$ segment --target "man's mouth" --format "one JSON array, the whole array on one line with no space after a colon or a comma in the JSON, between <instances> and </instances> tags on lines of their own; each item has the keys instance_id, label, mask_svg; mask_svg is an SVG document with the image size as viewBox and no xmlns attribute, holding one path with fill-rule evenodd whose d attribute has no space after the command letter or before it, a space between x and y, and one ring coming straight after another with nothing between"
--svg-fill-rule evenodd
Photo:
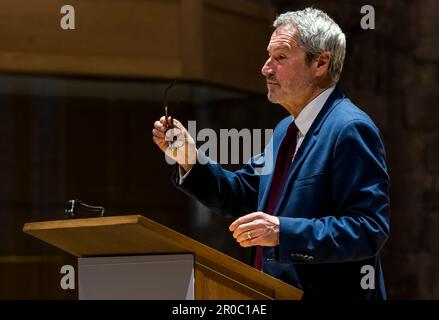
<instances>
[{"instance_id":1,"label":"man's mouth","mask_svg":"<svg viewBox=\"0 0 439 320\"><path fill-rule=\"evenodd\" d=\"M267 81L267 86L277 86L280 85L276 82L271 81Z\"/></svg>"}]
</instances>

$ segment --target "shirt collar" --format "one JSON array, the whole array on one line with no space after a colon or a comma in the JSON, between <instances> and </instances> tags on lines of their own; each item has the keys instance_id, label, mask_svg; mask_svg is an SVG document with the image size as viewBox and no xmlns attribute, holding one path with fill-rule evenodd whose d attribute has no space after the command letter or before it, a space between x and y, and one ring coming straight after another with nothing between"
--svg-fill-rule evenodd
<instances>
[{"instance_id":1,"label":"shirt collar","mask_svg":"<svg viewBox=\"0 0 439 320\"><path fill-rule=\"evenodd\" d=\"M324 91L305 106L305 107L294 120L295 123L300 133L304 136L306 135L315 119L323 107L323 106L335 88L335 86L329 88Z\"/></svg>"}]
</instances>

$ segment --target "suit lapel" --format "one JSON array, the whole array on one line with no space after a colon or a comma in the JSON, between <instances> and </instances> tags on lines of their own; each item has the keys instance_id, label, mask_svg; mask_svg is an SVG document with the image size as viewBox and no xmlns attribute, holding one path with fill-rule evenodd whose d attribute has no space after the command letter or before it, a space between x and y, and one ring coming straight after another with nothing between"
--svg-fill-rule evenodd
<instances>
[{"instance_id":1,"label":"suit lapel","mask_svg":"<svg viewBox=\"0 0 439 320\"><path fill-rule=\"evenodd\" d=\"M275 209L275 213L277 213L282 202L284 200L288 185L294 180L299 169L317 140L320 129L330 111L344 98L344 96L340 89L336 87L327 100L311 126L302 143L297 152L293 162L292 168L289 174L283 190L281 194L280 199ZM267 187L264 191L264 195L259 206L259 211L264 210L272 180L273 175L271 173ZM277 159L277 154L281 141L275 145L274 155L275 153L274 166ZM285 136L286 128L283 127L282 138Z\"/></svg>"}]
</instances>

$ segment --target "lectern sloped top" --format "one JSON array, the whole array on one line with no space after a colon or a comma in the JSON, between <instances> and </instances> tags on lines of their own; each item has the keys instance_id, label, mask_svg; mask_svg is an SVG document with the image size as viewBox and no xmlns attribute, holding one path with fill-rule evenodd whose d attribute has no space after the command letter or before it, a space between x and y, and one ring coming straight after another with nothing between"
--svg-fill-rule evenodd
<instances>
[{"instance_id":1,"label":"lectern sloped top","mask_svg":"<svg viewBox=\"0 0 439 320\"><path fill-rule=\"evenodd\" d=\"M26 223L23 228L24 232L67 252L78 257L107 256L151 254L162 254L193 253L196 265L219 273L233 281L237 281L242 285L256 289L269 299L301 299L302 291L277 279L255 269L231 257L141 215L125 215L120 216L80 219L74 219Z\"/></svg>"}]
</instances>

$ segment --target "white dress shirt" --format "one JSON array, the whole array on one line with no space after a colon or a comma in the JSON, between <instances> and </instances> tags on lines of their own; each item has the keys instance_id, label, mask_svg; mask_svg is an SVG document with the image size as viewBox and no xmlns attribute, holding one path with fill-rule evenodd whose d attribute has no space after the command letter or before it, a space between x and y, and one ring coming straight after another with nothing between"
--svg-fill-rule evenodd
<instances>
[{"instance_id":1,"label":"white dress shirt","mask_svg":"<svg viewBox=\"0 0 439 320\"><path fill-rule=\"evenodd\" d=\"M329 88L324 91L305 106L296 118L293 120L298 128L297 139L295 154L296 154L312 124L321 110L323 106L335 88L335 86ZM179 165L179 184L181 185L191 170L190 170L183 175L181 167Z\"/></svg>"},{"instance_id":2,"label":"white dress shirt","mask_svg":"<svg viewBox=\"0 0 439 320\"><path fill-rule=\"evenodd\" d=\"M329 88L324 91L305 106L305 107L293 121L294 121L298 129L297 138L296 148L295 155L311 126L327 100L335 88L335 86Z\"/></svg>"}]
</instances>

